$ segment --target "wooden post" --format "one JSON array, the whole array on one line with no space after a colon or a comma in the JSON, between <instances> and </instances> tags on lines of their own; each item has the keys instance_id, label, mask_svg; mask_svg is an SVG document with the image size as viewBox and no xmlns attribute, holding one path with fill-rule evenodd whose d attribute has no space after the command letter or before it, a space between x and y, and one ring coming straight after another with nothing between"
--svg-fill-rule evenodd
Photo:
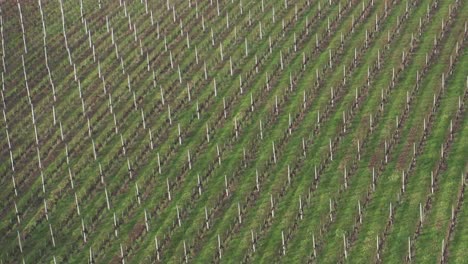
<instances>
[{"instance_id":1,"label":"wooden post","mask_svg":"<svg viewBox=\"0 0 468 264\"><path fill-rule=\"evenodd\" d=\"M284 236L284 232L283 231L281 232L282 238L282 255L284 256L286 252L285 240Z\"/></svg>"},{"instance_id":2,"label":"wooden post","mask_svg":"<svg viewBox=\"0 0 468 264\"><path fill-rule=\"evenodd\" d=\"M219 234L217 235L218 239L218 249L219 259L223 259L222 258L221 241L220 236Z\"/></svg>"},{"instance_id":3,"label":"wooden post","mask_svg":"<svg viewBox=\"0 0 468 264\"><path fill-rule=\"evenodd\" d=\"M205 205L205 218L206 228L209 229L209 222L207 208Z\"/></svg>"},{"instance_id":4,"label":"wooden post","mask_svg":"<svg viewBox=\"0 0 468 264\"><path fill-rule=\"evenodd\" d=\"M256 245L256 243L254 235L253 230L251 230L251 234L252 248L253 252L257 251L256 250L255 243Z\"/></svg>"},{"instance_id":5,"label":"wooden post","mask_svg":"<svg viewBox=\"0 0 468 264\"><path fill-rule=\"evenodd\" d=\"M178 123L178 137L179 145L183 144L182 143L181 132L180 123Z\"/></svg>"},{"instance_id":6,"label":"wooden post","mask_svg":"<svg viewBox=\"0 0 468 264\"><path fill-rule=\"evenodd\" d=\"M389 218L392 223L393 221L393 209L392 204L390 201L389 210Z\"/></svg>"},{"instance_id":7,"label":"wooden post","mask_svg":"<svg viewBox=\"0 0 468 264\"><path fill-rule=\"evenodd\" d=\"M331 107L334 107L334 97L335 99L334 95L334 91L333 87L330 88L331 94L331 100L330 98L331 103Z\"/></svg>"},{"instance_id":8,"label":"wooden post","mask_svg":"<svg viewBox=\"0 0 468 264\"><path fill-rule=\"evenodd\" d=\"M171 194L169 181L168 177L166 181L167 185L168 199L170 202L171 200Z\"/></svg>"},{"instance_id":9,"label":"wooden post","mask_svg":"<svg viewBox=\"0 0 468 264\"><path fill-rule=\"evenodd\" d=\"M23 253L23 246L21 244L21 237L19 233L19 230L16 230L16 231L18 235L18 243L20 250L21 253Z\"/></svg>"},{"instance_id":10,"label":"wooden post","mask_svg":"<svg viewBox=\"0 0 468 264\"><path fill-rule=\"evenodd\" d=\"M219 146L217 143L216 146L217 150L218 164L221 165L221 158Z\"/></svg>"},{"instance_id":11,"label":"wooden post","mask_svg":"<svg viewBox=\"0 0 468 264\"><path fill-rule=\"evenodd\" d=\"M211 46L215 47L214 46L214 37L213 28L211 28Z\"/></svg>"},{"instance_id":12,"label":"wooden post","mask_svg":"<svg viewBox=\"0 0 468 264\"><path fill-rule=\"evenodd\" d=\"M155 241L156 253L156 257L159 262L160 260L159 246L157 237L155 235Z\"/></svg>"},{"instance_id":13,"label":"wooden post","mask_svg":"<svg viewBox=\"0 0 468 264\"><path fill-rule=\"evenodd\" d=\"M405 180L406 182L405 175L405 171L403 171L402 174L402 191L404 194L405 190Z\"/></svg>"},{"instance_id":14,"label":"wooden post","mask_svg":"<svg viewBox=\"0 0 468 264\"><path fill-rule=\"evenodd\" d=\"M139 190L138 183L135 183L136 193L137 201L140 206L141 204L141 200Z\"/></svg>"},{"instance_id":15,"label":"wooden post","mask_svg":"<svg viewBox=\"0 0 468 264\"><path fill-rule=\"evenodd\" d=\"M176 206L177 216L178 226L180 227L181 226L181 222L179 208L177 204Z\"/></svg>"},{"instance_id":16,"label":"wooden post","mask_svg":"<svg viewBox=\"0 0 468 264\"><path fill-rule=\"evenodd\" d=\"M129 174L130 179L132 179L133 178L131 165L128 156L127 158L127 163Z\"/></svg>"},{"instance_id":17,"label":"wooden post","mask_svg":"<svg viewBox=\"0 0 468 264\"><path fill-rule=\"evenodd\" d=\"M173 59L172 55L172 51L169 51L170 60L171 68L172 70L174 67Z\"/></svg>"},{"instance_id":18,"label":"wooden post","mask_svg":"<svg viewBox=\"0 0 468 264\"><path fill-rule=\"evenodd\" d=\"M276 155L274 141L272 141L273 156L274 161L275 165L277 161L276 159Z\"/></svg>"},{"instance_id":19,"label":"wooden post","mask_svg":"<svg viewBox=\"0 0 468 264\"><path fill-rule=\"evenodd\" d=\"M302 203L301 196L299 196L299 211L300 219L303 220L303 212Z\"/></svg>"},{"instance_id":20,"label":"wooden post","mask_svg":"<svg viewBox=\"0 0 468 264\"><path fill-rule=\"evenodd\" d=\"M184 239L183 243L184 251L184 255L185 263L188 263L188 259L187 252L186 243Z\"/></svg>"},{"instance_id":21,"label":"wooden post","mask_svg":"<svg viewBox=\"0 0 468 264\"><path fill-rule=\"evenodd\" d=\"M110 203L108 194L107 187L105 187L105 193L106 199L107 209L110 210Z\"/></svg>"},{"instance_id":22,"label":"wooden post","mask_svg":"<svg viewBox=\"0 0 468 264\"><path fill-rule=\"evenodd\" d=\"M423 224L423 210L421 202L419 205L420 217L420 223L422 227Z\"/></svg>"},{"instance_id":23,"label":"wooden post","mask_svg":"<svg viewBox=\"0 0 468 264\"><path fill-rule=\"evenodd\" d=\"M202 192L202 187L200 177L198 173L197 175L197 184L199 196L201 196Z\"/></svg>"},{"instance_id":24,"label":"wooden post","mask_svg":"<svg viewBox=\"0 0 468 264\"><path fill-rule=\"evenodd\" d=\"M216 78L213 78L213 85L214 93L215 97L218 96L218 91L216 87Z\"/></svg>"},{"instance_id":25,"label":"wooden post","mask_svg":"<svg viewBox=\"0 0 468 264\"><path fill-rule=\"evenodd\" d=\"M239 201L237 205L238 209L238 218L239 224L242 224L242 222L241 209L240 204Z\"/></svg>"},{"instance_id":26,"label":"wooden post","mask_svg":"<svg viewBox=\"0 0 468 264\"><path fill-rule=\"evenodd\" d=\"M99 171L100 176L101 180L102 185L103 184L105 183L104 179L104 175L102 169L101 163L99 162L98 161Z\"/></svg>"},{"instance_id":27,"label":"wooden post","mask_svg":"<svg viewBox=\"0 0 468 264\"><path fill-rule=\"evenodd\" d=\"M259 176L257 168L256 171L256 190L259 191L260 191L259 182Z\"/></svg>"},{"instance_id":28,"label":"wooden post","mask_svg":"<svg viewBox=\"0 0 468 264\"><path fill-rule=\"evenodd\" d=\"M147 213L147 212L146 208L144 211L145 223L146 231L149 232L149 225Z\"/></svg>"},{"instance_id":29,"label":"wooden post","mask_svg":"<svg viewBox=\"0 0 468 264\"><path fill-rule=\"evenodd\" d=\"M376 240L377 256L377 260L380 260L380 255L379 251L380 245L379 237L377 234Z\"/></svg>"},{"instance_id":30,"label":"wooden post","mask_svg":"<svg viewBox=\"0 0 468 264\"><path fill-rule=\"evenodd\" d=\"M343 116L342 114L343 118L343 133L346 133L346 114L344 110L343 112Z\"/></svg>"},{"instance_id":31,"label":"wooden post","mask_svg":"<svg viewBox=\"0 0 468 264\"><path fill-rule=\"evenodd\" d=\"M345 166L344 171L344 184L346 190L348 188L347 175L347 169Z\"/></svg>"},{"instance_id":32,"label":"wooden post","mask_svg":"<svg viewBox=\"0 0 468 264\"><path fill-rule=\"evenodd\" d=\"M114 233L115 237L118 237L119 233L119 230L117 228L117 216L115 215L115 211L114 213Z\"/></svg>"},{"instance_id":33,"label":"wooden post","mask_svg":"<svg viewBox=\"0 0 468 264\"><path fill-rule=\"evenodd\" d=\"M49 220L48 213L47 204L46 199L43 200L44 204L44 209L47 222Z\"/></svg>"},{"instance_id":34,"label":"wooden post","mask_svg":"<svg viewBox=\"0 0 468 264\"><path fill-rule=\"evenodd\" d=\"M81 218L82 234L84 243L88 242L87 241L87 236L86 234L87 232L85 227L83 218Z\"/></svg>"},{"instance_id":35,"label":"wooden post","mask_svg":"<svg viewBox=\"0 0 468 264\"><path fill-rule=\"evenodd\" d=\"M76 191L74 195L75 197L75 201L78 217L80 214L80 210L77 196Z\"/></svg>"},{"instance_id":36,"label":"wooden post","mask_svg":"<svg viewBox=\"0 0 468 264\"><path fill-rule=\"evenodd\" d=\"M182 79L181 74L180 65L176 66L178 67L178 71L179 83L182 84ZM148 63L148 72L149 70L149 61Z\"/></svg>"},{"instance_id":37,"label":"wooden post","mask_svg":"<svg viewBox=\"0 0 468 264\"><path fill-rule=\"evenodd\" d=\"M259 123L260 129L260 137L263 141L263 133L262 122L260 119Z\"/></svg>"},{"instance_id":38,"label":"wooden post","mask_svg":"<svg viewBox=\"0 0 468 264\"><path fill-rule=\"evenodd\" d=\"M273 196L274 195L270 194L271 209L271 211L272 218L274 218L274 203Z\"/></svg>"},{"instance_id":39,"label":"wooden post","mask_svg":"<svg viewBox=\"0 0 468 264\"><path fill-rule=\"evenodd\" d=\"M345 234L343 234L343 238L344 250L344 254L346 260L347 258L347 244Z\"/></svg>"},{"instance_id":40,"label":"wooden post","mask_svg":"<svg viewBox=\"0 0 468 264\"><path fill-rule=\"evenodd\" d=\"M450 123L450 139L453 140L453 120L451 120Z\"/></svg>"},{"instance_id":41,"label":"wooden post","mask_svg":"<svg viewBox=\"0 0 468 264\"><path fill-rule=\"evenodd\" d=\"M251 105L251 112L254 112L254 106L253 95L251 92L250 97L250 99L251 103L250 101Z\"/></svg>"},{"instance_id":42,"label":"wooden post","mask_svg":"<svg viewBox=\"0 0 468 264\"><path fill-rule=\"evenodd\" d=\"M157 154L158 167L158 171L160 175L161 173L161 165L159 151Z\"/></svg>"},{"instance_id":43,"label":"wooden post","mask_svg":"<svg viewBox=\"0 0 468 264\"><path fill-rule=\"evenodd\" d=\"M408 239L408 258L410 262L412 260L411 253L411 240L409 236Z\"/></svg>"},{"instance_id":44,"label":"wooden post","mask_svg":"<svg viewBox=\"0 0 468 264\"><path fill-rule=\"evenodd\" d=\"M388 146L387 141L386 139L384 143L385 159L385 164L389 163L388 162Z\"/></svg>"},{"instance_id":45,"label":"wooden post","mask_svg":"<svg viewBox=\"0 0 468 264\"><path fill-rule=\"evenodd\" d=\"M228 185L227 176L225 173L225 191L226 197L229 197L229 190Z\"/></svg>"},{"instance_id":46,"label":"wooden post","mask_svg":"<svg viewBox=\"0 0 468 264\"><path fill-rule=\"evenodd\" d=\"M208 123L206 123L206 135L207 141L209 144L210 140L210 137Z\"/></svg>"},{"instance_id":47,"label":"wooden post","mask_svg":"<svg viewBox=\"0 0 468 264\"><path fill-rule=\"evenodd\" d=\"M313 233L312 237L313 247L313 256L316 257L316 247L315 236Z\"/></svg>"},{"instance_id":48,"label":"wooden post","mask_svg":"<svg viewBox=\"0 0 468 264\"><path fill-rule=\"evenodd\" d=\"M238 137L238 130L237 117L234 117L234 121L235 125L234 123L235 127L235 136L237 140Z\"/></svg>"},{"instance_id":49,"label":"wooden post","mask_svg":"<svg viewBox=\"0 0 468 264\"><path fill-rule=\"evenodd\" d=\"M189 169L191 170L192 169L192 165L191 160L190 150L187 150L188 161Z\"/></svg>"},{"instance_id":50,"label":"wooden post","mask_svg":"<svg viewBox=\"0 0 468 264\"><path fill-rule=\"evenodd\" d=\"M361 225L362 223L362 214L360 200L358 200L358 209L359 221Z\"/></svg>"},{"instance_id":51,"label":"wooden post","mask_svg":"<svg viewBox=\"0 0 468 264\"><path fill-rule=\"evenodd\" d=\"M283 61L283 57L281 49L280 51L280 60L281 70L285 69L284 68Z\"/></svg>"},{"instance_id":52,"label":"wooden post","mask_svg":"<svg viewBox=\"0 0 468 264\"><path fill-rule=\"evenodd\" d=\"M275 113L278 114L279 113L278 102L278 97L276 94L275 99Z\"/></svg>"}]
</instances>

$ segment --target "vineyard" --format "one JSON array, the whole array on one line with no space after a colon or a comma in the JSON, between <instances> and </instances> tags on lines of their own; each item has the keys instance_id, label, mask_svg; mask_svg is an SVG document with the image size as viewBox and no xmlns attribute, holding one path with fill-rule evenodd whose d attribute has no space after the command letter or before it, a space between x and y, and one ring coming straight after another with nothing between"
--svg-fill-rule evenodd
<instances>
[{"instance_id":1,"label":"vineyard","mask_svg":"<svg viewBox=\"0 0 468 264\"><path fill-rule=\"evenodd\" d=\"M0 2L1 63L0 188L0 263L429 263L464 263L468 257L468 203L465 199L468 178L468 2L461 0L158 0L6 0Z\"/></svg>"}]
</instances>

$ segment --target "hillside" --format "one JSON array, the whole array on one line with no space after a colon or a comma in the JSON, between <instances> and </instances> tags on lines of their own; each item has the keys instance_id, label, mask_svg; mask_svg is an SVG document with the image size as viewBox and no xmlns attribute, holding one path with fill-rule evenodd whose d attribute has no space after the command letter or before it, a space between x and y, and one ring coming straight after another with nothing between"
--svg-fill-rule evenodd
<instances>
[{"instance_id":1,"label":"hillside","mask_svg":"<svg viewBox=\"0 0 468 264\"><path fill-rule=\"evenodd\" d=\"M44 0L28 1L0 0L2 116L0 128L0 263L9 263L451 263L463 263L468 257L468 202L464 200L468 178L468 2L457 0L254 0L118 0Z\"/></svg>"}]
</instances>

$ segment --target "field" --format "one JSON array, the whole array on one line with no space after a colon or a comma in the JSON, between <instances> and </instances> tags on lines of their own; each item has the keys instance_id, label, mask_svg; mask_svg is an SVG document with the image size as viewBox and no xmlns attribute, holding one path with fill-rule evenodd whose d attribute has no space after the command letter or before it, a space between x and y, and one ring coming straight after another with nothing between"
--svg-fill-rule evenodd
<instances>
[{"instance_id":1,"label":"field","mask_svg":"<svg viewBox=\"0 0 468 264\"><path fill-rule=\"evenodd\" d=\"M463 263L468 257L468 202L464 200L468 178L468 1L455 0L254 0L158 0L40 0L32 1L0 0L2 117L0 131L0 263L437 263Z\"/></svg>"}]
</instances>

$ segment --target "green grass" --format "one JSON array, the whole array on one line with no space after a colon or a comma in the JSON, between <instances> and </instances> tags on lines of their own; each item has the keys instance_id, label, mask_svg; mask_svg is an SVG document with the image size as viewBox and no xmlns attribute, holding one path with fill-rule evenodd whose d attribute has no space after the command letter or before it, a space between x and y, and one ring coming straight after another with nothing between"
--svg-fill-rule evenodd
<instances>
[{"instance_id":1,"label":"green grass","mask_svg":"<svg viewBox=\"0 0 468 264\"><path fill-rule=\"evenodd\" d=\"M249 262L305 262L311 253L313 233L319 243L318 262L339 262L343 253L342 234L350 234L357 212L357 201L364 197L371 182L371 168L383 160L382 147L395 130L395 118L403 113L407 92L413 89L417 73L440 30L441 21L447 19L451 2L441 3L418 37L419 18L425 16L429 0L410 7L409 16L388 45L386 35L397 27L395 20L405 14L406 2L389 3L388 17L379 24L379 31L371 35L369 49L362 49L366 31L373 31L376 16L382 17L386 3L376 1L361 21L359 16L369 1L286 1L168 1L148 1L148 9L153 11L154 26L143 1L125 1L125 9L116 2L101 0L101 8L93 1L83 0L84 14L96 53L95 61L80 13L80 1L63 2L67 41L81 86L85 113L64 42L60 1L42 1L47 35L45 39L51 76L46 69L42 25L38 2L21 3L28 53L24 54L23 39L17 2L7 0L1 4L5 68L1 67L3 75L2 105L6 122L2 121L0 160L1 185L0 260L6 263L51 261L80 263L89 258L91 248L95 262L120 262L121 248L127 263L153 263L156 257L154 237L160 239L162 263L184 262L184 242L187 247L189 262L203 263L217 260L219 234L223 245L223 262L241 262L249 255ZM387 163L378 174L379 180L370 202L364 207L363 223L348 250L349 260L364 263L375 256L375 237L382 232L387 220L389 201L394 202L400 186L401 171L409 164L413 144L421 135L422 121L430 111L433 93L439 89L441 73L445 71L456 43L464 29L466 5L462 3L455 21L440 44L440 52L423 78ZM414 233L419 213L417 205L428 197L428 173L439 160L440 144L446 140L448 124L455 114L458 98L466 88L466 44L461 44L461 54L447 83L448 91L442 97L432 127L400 203L395 204L395 221L383 248L383 259L397 263L406 255L406 238ZM460 174L466 171L464 137L466 125L464 120L455 133L455 140L447 158L448 167L438 175L440 187L432 197L432 208L427 212L421 235L414 241L416 261L425 262L440 258L440 246L449 222L448 215L458 192ZM388 92L383 111L379 112L381 91L390 85L392 68L399 69L402 51L407 51L413 33L417 37L415 50L409 56L409 64L399 76L395 88ZM460 261L463 256L463 217L466 212L463 204L449 249L449 260ZM367 69L375 64L378 49L383 63L366 88ZM298 224L287 243L287 255L281 258L281 231L287 234L294 223ZM334 221L320 233L321 226L328 221L328 199L335 199ZM314 175L314 167L324 165L318 184L307 199ZM327 161L329 140L338 138L332 161ZM270 218L270 196L275 199L275 216L267 226L262 225ZM304 220L297 220L299 196L304 204ZM343 187L344 167L351 173L348 190ZM251 252L251 230L258 235L255 254ZM363 143L360 162L355 159L357 140ZM203 194L197 195L197 174L202 178ZM260 192L254 191L256 170L260 174ZM210 214L210 229L205 231L205 206ZM342 133L343 112L348 115L347 133ZM229 182L230 197L224 197L225 174ZM360 54L358 66L352 67L355 48ZM243 207L242 224L237 221L238 203ZM374 116L374 133L368 133L369 117ZM114 33L115 46L107 29L106 16ZM351 114L357 89L361 101ZM87 242L82 242L82 221L87 229ZM144 230L144 212L149 216L149 231ZM329 106L332 86L336 97L333 108ZM346 85L341 85L344 65L347 71ZM287 175L288 166L294 171L290 186ZM118 223L118 237L114 236L114 213ZM334 57L332 70L328 66L330 49ZM180 209L182 226L178 227L176 209ZM172 200L168 200L166 181L170 183ZM30 97L24 80L23 55ZM49 225L53 230L56 246L52 246ZM277 162L273 163L272 141L275 145ZM289 115L293 123L292 134L288 135ZM53 125L52 110L54 106L58 124ZM290 76L295 78L294 90L290 91ZM18 245L17 231L21 234L22 253ZM182 145L178 141L178 125L182 131ZM188 168L187 154L190 150L192 169ZM80 216L75 206L75 194L80 205ZM137 203L136 188L137 184L142 205ZM106 86L98 75L98 61ZM235 119L239 126L238 139L234 130ZM110 211L107 207L105 190L109 193ZM230 75L230 57L233 62L234 75ZM15 172L10 163L10 150L13 155ZM43 194L41 173L47 183ZM32 121L31 101L34 107L35 125ZM195 46L201 63L195 63ZM227 108L227 118L223 118L224 100ZM155 149L150 148L150 128ZM316 33L321 46L315 50ZM212 87L215 79L217 84L217 97ZM132 167L132 179L127 168L127 161ZM96 146L97 160L93 156L93 142ZM260 139L260 121L263 126L263 139ZM208 125L211 141L205 140ZM186 89L189 83L191 92L189 101ZM56 92L54 101L50 76ZM48 216L46 220L44 202L47 202ZM245 56L245 39L250 53ZM225 60L220 59L220 42ZM175 68L170 67L170 50ZM215 46L211 42L211 29L215 38ZM280 108L275 115L276 97ZM243 95L238 86L241 75ZM69 170L73 176L74 189L70 181ZM280 69L280 53L285 67ZM258 36L261 22L263 39ZM170 106L172 125L167 117ZM161 174L158 167L158 155L161 160ZM218 146L222 158L218 165ZM207 29L202 31L202 16ZM303 55L309 60L304 68ZM36 145L35 128L40 141ZM270 79L267 92L265 77ZM357 24L351 34L352 21ZM307 23L309 34L303 35ZM303 158L303 141L307 156ZM317 85L316 70L321 78ZM229 13L229 29L225 24ZM197 103L201 109L197 119ZM38 149L42 165L39 169ZM294 51L295 38L299 49ZM146 123L143 129L142 110ZM316 124L319 112L322 121ZM251 97L255 110L251 112ZM88 121L92 131L88 136ZM304 95L308 104L303 107Z\"/></svg>"}]
</instances>

